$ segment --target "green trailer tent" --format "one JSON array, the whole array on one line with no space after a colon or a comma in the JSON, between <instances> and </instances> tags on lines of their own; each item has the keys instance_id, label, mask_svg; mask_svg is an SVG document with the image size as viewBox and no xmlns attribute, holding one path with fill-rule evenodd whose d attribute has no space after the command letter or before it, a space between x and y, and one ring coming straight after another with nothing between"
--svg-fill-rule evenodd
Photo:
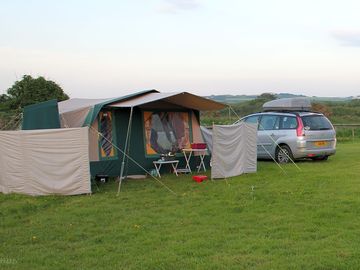
<instances>
[{"instance_id":1,"label":"green trailer tent","mask_svg":"<svg viewBox=\"0 0 360 270\"><path fill-rule=\"evenodd\" d=\"M156 90L147 90L126 96L108 99L71 99L58 103L58 108L61 127L66 128L89 126L89 151L91 175L104 175L113 176L139 174L144 174L144 170L140 166L150 171L153 167L153 161L159 159L161 153L178 152L178 157L183 163L183 158L179 151L183 148L189 147L192 142L203 142L200 127L200 111L224 109L225 105L187 92L161 93ZM129 156L139 164L137 165L126 157Z\"/></svg>"}]
</instances>

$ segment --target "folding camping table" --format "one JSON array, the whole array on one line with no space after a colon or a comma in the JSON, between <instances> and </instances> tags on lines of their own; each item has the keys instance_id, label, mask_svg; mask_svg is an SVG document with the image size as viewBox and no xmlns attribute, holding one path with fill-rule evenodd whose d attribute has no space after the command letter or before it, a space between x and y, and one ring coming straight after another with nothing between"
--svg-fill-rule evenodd
<instances>
[{"instance_id":1,"label":"folding camping table","mask_svg":"<svg viewBox=\"0 0 360 270\"><path fill-rule=\"evenodd\" d=\"M186 164L186 168L188 172L192 173L192 171L190 165L190 160L193 155L193 153L198 153L200 158L200 162L198 166L198 171L196 172L199 172L201 168L202 167L205 172L206 170L206 168L204 162L204 158L207 153L207 148L203 149L185 148L187 149L182 149L185 158Z\"/></svg>"},{"instance_id":2,"label":"folding camping table","mask_svg":"<svg viewBox=\"0 0 360 270\"><path fill-rule=\"evenodd\" d=\"M176 176L178 176L177 169L177 168L179 161L177 160L156 160L158 161L153 161L153 163L155 167L158 177L161 178L160 171L162 165L165 164L171 164L171 165Z\"/></svg>"}]
</instances>

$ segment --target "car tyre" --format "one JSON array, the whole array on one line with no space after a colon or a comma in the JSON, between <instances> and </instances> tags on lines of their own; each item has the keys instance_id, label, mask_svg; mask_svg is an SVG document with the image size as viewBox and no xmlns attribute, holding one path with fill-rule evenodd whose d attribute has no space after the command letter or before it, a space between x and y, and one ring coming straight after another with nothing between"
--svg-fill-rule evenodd
<instances>
[{"instance_id":1,"label":"car tyre","mask_svg":"<svg viewBox=\"0 0 360 270\"><path fill-rule=\"evenodd\" d=\"M293 159L293 157L291 149L286 145L282 145L277 147L275 155L276 161L279 163L288 163L292 161Z\"/></svg>"}]
</instances>

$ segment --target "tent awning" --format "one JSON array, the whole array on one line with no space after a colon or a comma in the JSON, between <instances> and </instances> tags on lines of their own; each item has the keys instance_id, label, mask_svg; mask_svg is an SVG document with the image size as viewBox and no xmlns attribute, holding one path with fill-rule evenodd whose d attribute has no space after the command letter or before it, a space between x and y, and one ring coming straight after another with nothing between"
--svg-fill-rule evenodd
<instances>
[{"instance_id":1,"label":"tent awning","mask_svg":"<svg viewBox=\"0 0 360 270\"><path fill-rule=\"evenodd\" d=\"M184 108L202 111L219 110L224 109L226 105L212 100L185 92L167 93L161 93L154 89L152 90L147 90L135 93L123 97L108 99L72 99L64 101L58 103L59 113L63 123L67 122L67 127L89 126L94 120L103 107L124 108L139 107L145 109L180 109ZM77 119L74 123L73 119Z\"/></svg>"},{"instance_id":2,"label":"tent awning","mask_svg":"<svg viewBox=\"0 0 360 270\"><path fill-rule=\"evenodd\" d=\"M111 107L126 108L140 106L152 103L160 102L164 102L172 104L186 108L194 109L202 111L216 110L220 110L226 107L224 104L185 92L177 92L175 93L150 93L146 95L136 97L129 100L122 101L109 104L106 106Z\"/></svg>"}]
</instances>

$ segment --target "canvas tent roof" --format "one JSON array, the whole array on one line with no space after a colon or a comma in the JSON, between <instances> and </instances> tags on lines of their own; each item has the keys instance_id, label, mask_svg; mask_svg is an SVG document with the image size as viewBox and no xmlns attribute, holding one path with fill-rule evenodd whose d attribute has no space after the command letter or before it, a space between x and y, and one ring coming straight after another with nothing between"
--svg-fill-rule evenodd
<instances>
[{"instance_id":1,"label":"canvas tent roof","mask_svg":"<svg viewBox=\"0 0 360 270\"><path fill-rule=\"evenodd\" d=\"M181 92L165 93L153 92L145 95L136 97L131 99L110 104L108 107L123 107L121 108L129 107L133 107L140 106L148 104L155 104L157 102L161 101L168 104L174 104L183 107L202 111L213 110L219 110L225 108L225 105L202 97L191 94L187 92Z\"/></svg>"},{"instance_id":2,"label":"canvas tent roof","mask_svg":"<svg viewBox=\"0 0 360 270\"><path fill-rule=\"evenodd\" d=\"M74 98L72 99L66 100L58 103L59 111L60 114L78 110L83 109L89 107L95 106L97 104L104 103L104 102L112 100L113 99L88 99Z\"/></svg>"},{"instance_id":3,"label":"canvas tent roof","mask_svg":"<svg viewBox=\"0 0 360 270\"><path fill-rule=\"evenodd\" d=\"M202 111L211 110L217 110L225 108L224 104L185 92L167 93L161 93L156 90L147 90L145 91L139 92L129 95L117 98L105 99L72 99L61 102L58 103L60 115L62 119L65 119L65 122L70 123L69 127L86 126L91 124L95 119L100 111L104 107L122 108L141 107L146 108L146 107L167 109L182 108L188 108Z\"/></svg>"},{"instance_id":4,"label":"canvas tent roof","mask_svg":"<svg viewBox=\"0 0 360 270\"><path fill-rule=\"evenodd\" d=\"M57 103L55 100L50 102L40 103L25 107L24 112L24 118L23 129L53 128L66 127L73 127L90 126L94 121L103 107L113 107L124 108L139 107L143 109L191 109L203 111L224 109L227 105L186 92L166 93L160 93L158 90L151 89L116 98L100 99L83 99L77 98L71 99ZM43 119L40 126L39 119Z\"/></svg>"},{"instance_id":5,"label":"canvas tent roof","mask_svg":"<svg viewBox=\"0 0 360 270\"><path fill-rule=\"evenodd\" d=\"M87 126L91 124L95 119L102 108L107 105L118 101L125 100L139 96L154 92L159 92L153 89L151 90L147 90L128 95L116 98L95 100L93 99L77 99L74 101L70 100L61 102L58 103L60 115L66 112L66 113L83 110L89 109L88 110L84 123L83 121L83 126Z\"/></svg>"},{"instance_id":6,"label":"canvas tent roof","mask_svg":"<svg viewBox=\"0 0 360 270\"><path fill-rule=\"evenodd\" d=\"M145 95L151 93L157 92L159 91L153 89L151 90L146 90L138 92L124 96L115 98L99 99L95 99L75 98L64 101L58 103L59 108L59 112L60 114L78 110L90 107L99 106L97 107L102 107L112 103L134 98L140 96Z\"/></svg>"}]
</instances>

